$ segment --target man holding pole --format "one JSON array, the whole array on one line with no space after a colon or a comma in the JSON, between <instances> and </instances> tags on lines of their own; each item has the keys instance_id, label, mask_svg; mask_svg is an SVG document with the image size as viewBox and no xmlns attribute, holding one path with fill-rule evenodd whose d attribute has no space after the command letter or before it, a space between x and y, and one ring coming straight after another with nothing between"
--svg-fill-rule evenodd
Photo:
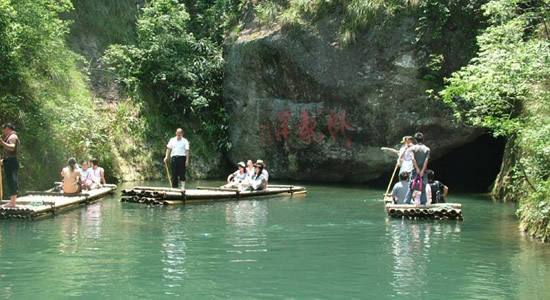
<instances>
[{"instance_id":1,"label":"man holding pole","mask_svg":"<svg viewBox=\"0 0 550 300\"><path fill-rule=\"evenodd\" d=\"M171 161L171 179L170 181L173 188L177 188L180 181L181 183L181 189L185 190L186 171L186 167L189 162L190 152L189 143L187 139L183 137L184 134L183 129L179 128L176 131L176 136L170 139L167 145L166 153L164 159L165 166L167 166L169 157Z\"/></svg>"},{"instance_id":2,"label":"man holding pole","mask_svg":"<svg viewBox=\"0 0 550 300\"><path fill-rule=\"evenodd\" d=\"M18 193L18 174L19 164L17 159L20 143L19 139L15 131L15 127L10 123L2 124L2 139L0 140L0 144L3 149L3 158L1 162L6 179L6 194L10 196L10 203L5 206L9 207L15 207Z\"/></svg>"}]
</instances>

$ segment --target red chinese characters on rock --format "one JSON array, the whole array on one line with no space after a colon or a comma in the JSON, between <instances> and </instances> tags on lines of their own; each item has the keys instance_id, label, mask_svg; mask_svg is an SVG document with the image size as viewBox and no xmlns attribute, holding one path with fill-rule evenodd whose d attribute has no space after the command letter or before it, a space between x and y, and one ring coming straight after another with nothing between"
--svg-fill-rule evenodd
<instances>
[{"instance_id":1,"label":"red chinese characters on rock","mask_svg":"<svg viewBox=\"0 0 550 300\"><path fill-rule=\"evenodd\" d=\"M259 132L260 142L265 145L271 145L275 142L279 142L288 143L292 136L297 137L300 141L307 145L314 143L320 143L324 141L326 137L319 128L318 119L323 111L317 111L317 115L306 110L301 111L299 115L299 119L293 122L292 117L292 112L288 109L278 112L274 121L267 120L259 124ZM335 111L331 110L326 117L326 128L332 140L337 143L339 137L343 139L345 148L351 148L352 142L348 132L354 129L353 125L347 120L347 113L345 110ZM292 133L292 124L297 122L296 131Z\"/></svg>"},{"instance_id":2,"label":"red chinese characters on rock","mask_svg":"<svg viewBox=\"0 0 550 300\"><path fill-rule=\"evenodd\" d=\"M353 126L347 121L347 114L345 110L343 110L336 112L331 110L327 119L327 128L332 139L336 141L339 134L344 138L346 148L351 148L352 144L351 138L347 135L347 131L352 130Z\"/></svg>"},{"instance_id":3,"label":"red chinese characters on rock","mask_svg":"<svg viewBox=\"0 0 550 300\"><path fill-rule=\"evenodd\" d=\"M310 117L308 110L303 110L300 116L300 122L298 126L298 136L300 140L306 144L310 144L313 142L318 143L322 142L325 137L321 132L316 131L317 126L317 122L315 117Z\"/></svg>"}]
</instances>

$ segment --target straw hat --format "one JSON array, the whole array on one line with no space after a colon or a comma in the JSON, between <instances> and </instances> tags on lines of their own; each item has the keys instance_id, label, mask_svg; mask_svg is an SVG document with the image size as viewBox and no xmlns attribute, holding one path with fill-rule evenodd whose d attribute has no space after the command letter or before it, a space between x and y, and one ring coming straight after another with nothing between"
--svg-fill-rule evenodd
<instances>
[{"instance_id":1,"label":"straw hat","mask_svg":"<svg viewBox=\"0 0 550 300\"><path fill-rule=\"evenodd\" d=\"M258 165L263 167L264 165L264 164L263 160L260 160L260 159L256 161L255 165Z\"/></svg>"},{"instance_id":2,"label":"straw hat","mask_svg":"<svg viewBox=\"0 0 550 300\"><path fill-rule=\"evenodd\" d=\"M239 166L243 168L247 168L246 167L245 163L241 161L241 162L238 163L238 167Z\"/></svg>"},{"instance_id":3,"label":"straw hat","mask_svg":"<svg viewBox=\"0 0 550 300\"><path fill-rule=\"evenodd\" d=\"M402 139L401 144L404 144L408 141L406 140L411 140L414 138L411 136L404 136Z\"/></svg>"}]
</instances>

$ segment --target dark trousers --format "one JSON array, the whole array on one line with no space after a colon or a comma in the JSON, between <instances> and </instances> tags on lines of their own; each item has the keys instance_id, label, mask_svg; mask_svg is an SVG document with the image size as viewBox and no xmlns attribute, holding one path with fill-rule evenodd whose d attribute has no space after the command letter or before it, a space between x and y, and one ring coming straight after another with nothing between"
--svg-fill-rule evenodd
<instances>
[{"instance_id":1,"label":"dark trousers","mask_svg":"<svg viewBox=\"0 0 550 300\"><path fill-rule=\"evenodd\" d=\"M9 196L13 196L18 194L18 174L19 166L17 158L13 157L3 159L3 166L4 174L6 185L5 195Z\"/></svg>"},{"instance_id":2,"label":"dark trousers","mask_svg":"<svg viewBox=\"0 0 550 300\"><path fill-rule=\"evenodd\" d=\"M175 156L171 157L171 170L172 174L171 179L173 188L177 188L179 183L179 181L185 181L186 173L186 156Z\"/></svg>"}]
</instances>

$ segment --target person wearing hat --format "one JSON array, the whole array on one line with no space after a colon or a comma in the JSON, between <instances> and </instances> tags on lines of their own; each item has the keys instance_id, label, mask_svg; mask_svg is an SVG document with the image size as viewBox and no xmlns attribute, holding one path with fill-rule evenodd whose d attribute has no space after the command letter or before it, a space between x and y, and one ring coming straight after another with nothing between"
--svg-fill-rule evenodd
<instances>
[{"instance_id":1,"label":"person wearing hat","mask_svg":"<svg viewBox=\"0 0 550 300\"><path fill-rule=\"evenodd\" d=\"M400 166L399 174L406 172L410 174L413 170L414 166L413 165L413 155L411 151L410 150L411 148L414 144L414 138L411 136L404 136L402 139L401 143L402 145L399 151L398 156L398 162Z\"/></svg>"},{"instance_id":2,"label":"person wearing hat","mask_svg":"<svg viewBox=\"0 0 550 300\"><path fill-rule=\"evenodd\" d=\"M265 175L267 171L264 174L264 168L263 161L259 160L258 160L254 166L255 166L255 171L254 175L250 178L250 189L254 190L255 191L263 190L267 189L267 183L268 177Z\"/></svg>"},{"instance_id":3,"label":"person wearing hat","mask_svg":"<svg viewBox=\"0 0 550 300\"><path fill-rule=\"evenodd\" d=\"M264 176L266 180L266 185L269 179L269 174L267 170L264 161L260 159L259 158L256 162L256 165L261 165L262 169L262 175Z\"/></svg>"},{"instance_id":4,"label":"person wearing hat","mask_svg":"<svg viewBox=\"0 0 550 300\"><path fill-rule=\"evenodd\" d=\"M8 207L15 207L18 193L18 175L19 165L17 157L18 155L20 145L20 141L14 127L11 123L2 124L2 137L0 140L0 144L3 149L3 158L0 162L0 166L2 166L6 179L6 194L10 196L10 203L5 205ZM4 195L0 195L1 199Z\"/></svg>"},{"instance_id":5,"label":"person wearing hat","mask_svg":"<svg viewBox=\"0 0 550 300\"><path fill-rule=\"evenodd\" d=\"M227 184L222 186L222 188L233 188L238 187L246 181L248 176L247 177L247 172L245 163L241 161L237 164L238 166L238 170L230 174L227 178Z\"/></svg>"}]
</instances>

